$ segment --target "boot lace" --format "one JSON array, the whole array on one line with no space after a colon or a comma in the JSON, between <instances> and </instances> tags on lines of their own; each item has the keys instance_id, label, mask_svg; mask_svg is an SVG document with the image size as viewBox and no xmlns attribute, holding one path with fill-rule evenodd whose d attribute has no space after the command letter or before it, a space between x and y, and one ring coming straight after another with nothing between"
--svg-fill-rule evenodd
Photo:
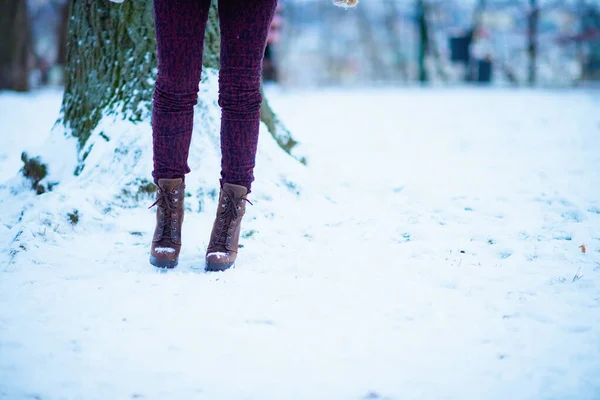
<instances>
[{"instance_id":1,"label":"boot lace","mask_svg":"<svg viewBox=\"0 0 600 400\"><path fill-rule=\"evenodd\" d=\"M223 201L219 206L225 209L218 215L218 222L215 233L215 238L213 242L214 245L226 248L228 239L230 238L229 231L231 227L231 224L236 222L240 214L241 210L240 204L245 201L253 206L252 202L245 198L241 197L236 197L230 192L226 192Z\"/></svg>"},{"instance_id":2,"label":"boot lace","mask_svg":"<svg viewBox=\"0 0 600 400\"><path fill-rule=\"evenodd\" d=\"M162 223L166 215L172 218L174 213L177 211L176 204L177 199L172 197L173 192L168 192L158 189L156 201L150 206L147 208L149 209L155 206L162 210L162 216L158 218L160 218L161 223ZM169 224L163 224L163 230L161 234L161 238L169 238L170 236Z\"/></svg>"}]
</instances>

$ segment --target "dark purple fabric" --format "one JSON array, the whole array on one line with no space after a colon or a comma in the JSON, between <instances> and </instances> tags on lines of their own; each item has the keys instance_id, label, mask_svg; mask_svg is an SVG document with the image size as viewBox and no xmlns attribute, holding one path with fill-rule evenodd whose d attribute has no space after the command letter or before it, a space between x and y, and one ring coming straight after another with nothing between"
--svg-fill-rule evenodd
<instances>
[{"instance_id":1,"label":"dark purple fabric","mask_svg":"<svg viewBox=\"0 0 600 400\"><path fill-rule=\"evenodd\" d=\"M202 66L203 45L210 0L154 0L154 4L158 65L158 75L153 98L152 126L153 130L154 165L153 177L156 184L160 178L183 178L190 170L187 162L193 127L193 108L197 103L197 96ZM221 183L225 182L246 186L249 190L254 178L253 172L257 147L261 105L260 83L262 64L268 32L278 0L219 0L219 14L221 34L221 68L219 74L219 104L222 110L221 127Z\"/></svg>"}]
</instances>

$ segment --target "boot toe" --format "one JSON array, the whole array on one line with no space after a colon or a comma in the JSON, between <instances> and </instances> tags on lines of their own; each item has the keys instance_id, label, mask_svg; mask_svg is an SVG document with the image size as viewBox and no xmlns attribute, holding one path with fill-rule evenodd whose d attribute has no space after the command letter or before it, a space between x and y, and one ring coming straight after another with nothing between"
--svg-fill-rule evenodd
<instances>
[{"instance_id":1,"label":"boot toe","mask_svg":"<svg viewBox=\"0 0 600 400\"><path fill-rule=\"evenodd\" d=\"M230 253L222 252L211 252L206 255L206 262L205 271L224 271L230 268L234 265L235 260Z\"/></svg>"},{"instance_id":2,"label":"boot toe","mask_svg":"<svg viewBox=\"0 0 600 400\"><path fill-rule=\"evenodd\" d=\"M168 247L155 247L151 253L150 258L150 263L155 266L161 268L175 268L178 264L178 253L177 249Z\"/></svg>"}]
</instances>

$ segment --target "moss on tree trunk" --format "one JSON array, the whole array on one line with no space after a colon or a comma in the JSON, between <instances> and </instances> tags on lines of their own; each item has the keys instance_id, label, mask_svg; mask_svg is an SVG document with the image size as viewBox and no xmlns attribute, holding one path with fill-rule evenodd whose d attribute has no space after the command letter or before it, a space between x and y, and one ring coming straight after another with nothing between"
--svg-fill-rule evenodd
<instances>
[{"instance_id":1,"label":"moss on tree trunk","mask_svg":"<svg viewBox=\"0 0 600 400\"><path fill-rule=\"evenodd\" d=\"M154 30L152 22L152 2L144 0L130 0L118 6L106 1L86 0L71 0L68 39L68 60L65 72L65 89L62 106L62 120L66 127L71 128L71 134L79 139L80 150L104 114L122 113L133 121L139 121L148 115L155 76L156 59Z\"/></svg>"}]
</instances>

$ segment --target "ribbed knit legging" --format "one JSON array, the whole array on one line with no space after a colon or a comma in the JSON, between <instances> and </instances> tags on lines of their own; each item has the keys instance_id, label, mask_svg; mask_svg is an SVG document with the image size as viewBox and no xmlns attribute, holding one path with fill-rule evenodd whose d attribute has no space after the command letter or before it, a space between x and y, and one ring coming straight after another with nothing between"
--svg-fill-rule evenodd
<instances>
[{"instance_id":1,"label":"ribbed knit legging","mask_svg":"<svg viewBox=\"0 0 600 400\"><path fill-rule=\"evenodd\" d=\"M187 162L193 126L193 108L196 104L201 73L204 36L210 4L210 0L154 0L155 23L158 61L158 74L153 99L152 122L153 134L154 166L153 177L156 184L160 178L183 178L190 170ZM219 104L222 110L221 123L221 183L226 182L246 186L249 190L254 178L253 172L257 148L261 101L260 86L262 63L268 33L278 0L219 0L219 15L221 34L221 68L219 74Z\"/></svg>"}]
</instances>

